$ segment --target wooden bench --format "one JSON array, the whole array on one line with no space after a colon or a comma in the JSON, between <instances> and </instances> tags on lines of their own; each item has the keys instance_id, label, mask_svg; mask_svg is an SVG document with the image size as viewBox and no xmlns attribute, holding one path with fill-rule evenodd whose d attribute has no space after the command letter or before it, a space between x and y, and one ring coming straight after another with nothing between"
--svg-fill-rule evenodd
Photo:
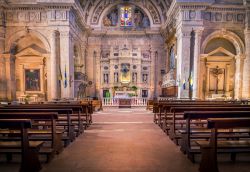
<instances>
[{"instance_id":1,"label":"wooden bench","mask_svg":"<svg viewBox=\"0 0 250 172\"><path fill-rule=\"evenodd\" d=\"M32 106L28 107L26 107L20 106L19 108L15 108L5 107L0 108L0 112L37 112L54 112L58 113L57 127L58 126L62 126L65 131L66 128L66 136L63 136L62 138L64 142L65 146L66 146L72 141L75 139L74 128L74 126L72 126L71 115L72 113L73 115L73 111L71 108L63 109L51 109L43 108L37 109L37 108ZM63 116L66 116L66 119L64 120Z\"/></svg>"},{"instance_id":2,"label":"wooden bench","mask_svg":"<svg viewBox=\"0 0 250 172\"><path fill-rule=\"evenodd\" d=\"M68 104L55 104L58 106L62 108L63 107L68 108L72 108L74 113L78 115L78 126L81 134L82 131L83 133L83 124L86 129L92 122L93 107L91 103L86 103L76 104L70 103ZM49 106L47 105L53 106L53 104L45 104L45 105Z\"/></svg>"},{"instance_id":3,"label":"wooden bench","mask_svg":"<svg viewBox=\"0 0 250 172\"><path fill-rule=\"evenodd\" d=\"M49 143L50 141L50 146L48 147L42 147L39 153L47 156L47 162L48 162L53 158L56 153L60 153L63 149L62 140L62 136L64 131L60 131L56 129L56 121L58 118L58 114L54 112L0 112L0 119L31 119L34 124L35 124L32 128L28 130L28 134L32 136L29 138L34 141L45 141ZM12 131L0 130L1 135L7 135L14 136L20 132L16 131ZM2 136L1 140L3 140L7 141L11 139L15 139L15 137L7 138ZM39 123L41 124L41 128L38 127ZM45 129L45 125L49 127ZM50 123L46 123L47 120Z\"/></svg>"},{"instance_id":4,"label":"wooden bench","mask_svg":"<svg viewBox=\"0 0 250 172\"><path fill-rule=\"evenodd\" d=\"M217 102L215 103L211 103L205 104L207 103L203 103L197 102L199 103L189 104L191 103L185 104L170 104L164 105L162 109L163 112L161 113L159 113L159 119L161 119L159 123L158 124L163 130L163 131L167 133L167 135L169 134L170 126L170 124L172 124L174 119L173 118L174 113L175 112L171 112L171 107L173 111L173 108L178 108L179 106L182 113L185 110L180 108L186 108L185 107L189 108L194 107L239 107L237 106L242 107L244 106L239 104L225 103L221 103L217 104Z\"/></svg>"},{"instance_id":5,"label":"wooden bench","mask_svg":"<svg viewBox=\"0 0 250 172\"><path fill-rule=\"evenodd\" d=\"M242 103L240 102L222 101L213 101L215 102L209 101L183 101L178 100L174 101L167 101L155 102L154 105L153 109L154 117L154 121L156 124L157 122L160 127L162 123L162 116L165 112L166 110L166 106L170 107L172 106L176 106L181 105L179 106L188 105L213 105L226 104L230 105L233 104L237 105L236 104L240 105Z\"/></svg>"},{"instance_id":6,"label":"wooden bench","mask_svg":"<svg viewBox=\"0 0 250 172\"><path fill-rule=\"evenodd\" d=\"M250 106L246 105L241 105L235 104L237 105L231 104L233 105L225 104L221 105L215 104L211 104L213 105L202 105L182 106L175 106L170 108L170 110L171 118L169 115L165 117L165 119L164 123L166 123L165 125L169 124L169 137L173 140L178 144L178 140L181 139L181 131L185 130L186 126L185 124L186 124L184 117L184 112L187 111L231 111L229 110L236 111L250 111ZM204 122L197 120L196 121L192 123L196 123L195 126L200 126L204 125ZM167 120L170 119L172 120Z\"/></svg>"},{"instance_id":7,"label":"wooden bench","mask_svg":"<svg viewBox=\"0 0 250 172\"><path fill-rule=\"evenodd\" d=\"M45 142L41 141L29 141L28 133L27 129L31 128L31 120L27 119L0 119L0 128L2 129L6 128L7 129L12 129L19 130L21 134L20 135L20 141L16 141L12 140L5 142L7 141L0 141L0 153L4 153L8 154L12 153L16 153L17 151L21 153L21 163L20 172L27 172L29 171L36 172L40 171L41 167L41 165L38 157L38 153L40 148L43 144Z\"/></svg>"},{"instance_id":8,"label":"wooden bench","mask_svg":"<svg viewBox=\"0 0 250 172\"><path fill-rule=\"evenodd\" d=\"M195 162L195 154L200 154L201 152L197 144L192 145L192 143L196 143L196 141L201 140L208 140L211 132L212 131L205 127L193 128L191 126L193 120L206 120L209 118L237 118L242 117L240 118L246 117L250 117L250 111L227 111L223 110L225 111L185 111L184 114L184 118L186 121L186 125L185 132L182 133L182 141L185 141L181 144L183 149L182 151L186 153L188 158L193 162ZM220 132L224 134L220 136L220 137L224 139L230 138L234 138L238 139L244 136L244 134L249 134L250 130L221 130Z\"/></svg>"},{"instance_id":9,"label":"wooden bench","mask_svg":"<svg viewBox=\"0 0 250 172\"><path fill-rule=\"evenodd\" d=\"M249 137L250 139L249 133L248 136L249 136L247 140L218 140L219 130L221 129L242 128L250 128L250 118L216 118L212 119L208 119L208 123L207 128L212 130L211 135L211 137L209 141L197 141L197 143L201 148L202 157L199 170L201 172L219 172L218 168L217 157L217 153L221 152L226 153L231 153L231 158L234 162L237 153L250 153L250 142Z\"/></svg>"},{"instance_id":10,"label":"wooden bench","mask_svg":"<svg viewBox=\"0 0 250 172\"><path fill-rule=\"evenodd\" d=\"M148 99L147 104L146 110L148 110L152 111L154 107L154 100L149 100Z\"/></svg>"},{"instance_id":11,"label":"wooden bench","mask_svg":"<svg viewBox=\"0 0 250 172\"><path fill-rule=\"evenodd\" d=\"M97 111L103 110L102 103L102 101L100 100L92 100L92 103L91 101L94 111L98 110Z\"/></svg>"},{"instance_id":12,"label":"wooden bench","mask_svg":"<svg viewBox=\"0 0 250 172\"><path fill-rule=\"evenodd\" d=\"M28 104L26 105L16 105L4 106L7 107L14 109L19 108L17 109L24 108L29 108L46 109L61 109L68 108L72 109L73 113L73 114L70 115L72 116L71 119L72 123L76 125L75 131L77 136L81 134L84 131L84 119L86 123L89 123L90 119L88 111L86 106L78 104L77 105L71 104ZM88 112L84 112L84 110L87 111ZM84 109L83 108L84 106ZM86 122L87 121L89 122Z\"/></svg>"}]
</instances>

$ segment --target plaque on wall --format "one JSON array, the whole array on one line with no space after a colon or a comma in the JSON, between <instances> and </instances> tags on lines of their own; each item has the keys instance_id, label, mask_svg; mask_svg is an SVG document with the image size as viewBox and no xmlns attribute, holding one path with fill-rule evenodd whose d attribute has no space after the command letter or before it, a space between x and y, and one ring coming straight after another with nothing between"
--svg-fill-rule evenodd
<instances>
[{"instance_id":1,"label":"plaque on wall","mask_svg":"<svg viewBox=\"0 0 250 172\"><path fill-rule=\"evenodd\" d=\"M40 69L25 69L25 91L41 91L40 84Z\"/></svg>"}]
</instances>

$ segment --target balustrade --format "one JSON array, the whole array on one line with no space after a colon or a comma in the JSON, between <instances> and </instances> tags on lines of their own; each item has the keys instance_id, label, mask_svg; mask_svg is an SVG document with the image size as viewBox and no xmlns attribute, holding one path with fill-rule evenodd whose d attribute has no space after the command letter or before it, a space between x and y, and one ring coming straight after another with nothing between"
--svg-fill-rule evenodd
<instances>
[{"instance_id":1,"label":"balustrade","mask_svg":"<svg viewBox=\"0 0 250 172\"><path fill-rule=\"evenodd\" d=\"M133 107L142 106L146 106L147 104L147 100L149 99L145 98L130 98L131 100L131 106ZM103 106L119 106L119 98L103 98L102 101Z\"/></svg>"}]
</instances>

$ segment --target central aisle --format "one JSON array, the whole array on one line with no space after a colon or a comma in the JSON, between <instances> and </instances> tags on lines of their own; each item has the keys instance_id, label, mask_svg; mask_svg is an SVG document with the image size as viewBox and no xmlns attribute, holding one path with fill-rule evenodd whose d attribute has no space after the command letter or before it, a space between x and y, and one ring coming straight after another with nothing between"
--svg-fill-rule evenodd
<instances>
[{"instance_id":1,"label":"central aisle","mask_svg":"<svg viewBox=\"0 0 250 172\"><path fill-rule=\"evenodd\" d=\"M141 109L104 109L104 111L96 112L93 116L94 123L79 137L57 157L53 161L43 168L43 172L53 172L57 171L64 172L131 172L153 172L157 171L162 172L195 172L198 168L198 164L193 164L179 151L179 147L173 144L157 125L152 122L153 116L152 112Z\"/></svg>"}]
</instances>

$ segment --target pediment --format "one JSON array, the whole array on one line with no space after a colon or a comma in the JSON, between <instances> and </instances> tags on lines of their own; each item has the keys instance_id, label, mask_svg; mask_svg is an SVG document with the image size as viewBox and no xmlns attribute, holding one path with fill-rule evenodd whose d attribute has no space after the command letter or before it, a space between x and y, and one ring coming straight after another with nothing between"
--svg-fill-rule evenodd
<instances>
[{"instance_id":1,"label":"pediment","mask_svg":"<svg viewBox=\"0 0 250 172\"><path fill-rule=\"evenodd\" d=\"M229 51L222 47L220 47L216 49L208 54L208 56L228 56L232 57L236 56Z\"/></svg>"},{"instance_id":2,"label":"pediment","mask_svg":"<svg viewBox=\"0 0 250 172\"><path fill-rule=\"evenodd\" d=\"M30 45L30 46L23 49L19 51L16 55L16 57L27 56L45 56L43 55L47 54L46 50L45 50L42 48L34 44Z\"/></svg>"}]
</instances>

